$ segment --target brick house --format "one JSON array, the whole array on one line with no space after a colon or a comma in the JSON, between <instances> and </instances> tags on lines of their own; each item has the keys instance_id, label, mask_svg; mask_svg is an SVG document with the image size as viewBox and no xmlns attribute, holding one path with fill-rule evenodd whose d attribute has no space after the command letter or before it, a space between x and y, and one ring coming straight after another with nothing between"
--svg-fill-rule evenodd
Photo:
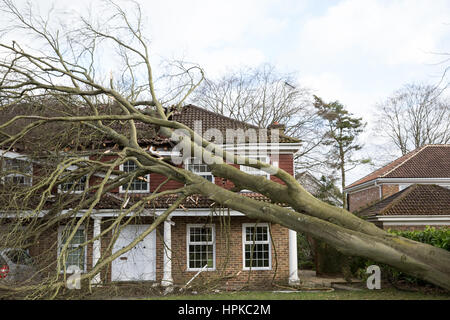
<instances>
[{"instance_id":1,"label":"brick house","mask_svg":"<svg viewBox=\"0 0 450 320\"><path fill-rule=\"evenodd\" d=\"M371 221L384 228L394 227L398 229L405 228L422 228L427 225L450 225L450 203L448 195L450 186L450 145L426 145L410 152L351 184L344 189L348 202L348 210L365 217Z\"/></svg>"},{"instance_id":2,"label":"brick house","mask_svg":"<svg viewBox=\"0 0 450 320\"><path fill-rule=\"evenodd\" d=\"M237 211L215 209L212 201L200 196L191 196L184 201L165 222L132 249L112 262L94 281L153 281L165 286L173 284L183 285L200 271L203 279L226 279L225 284L231 288L247 284L251 286L265 286L273 280L279 283L294 284L298 282L296 233L284 227L262 221L254 221ZM87 246L68 257L68 264L77 265L84 272L92 269L107 249L114 252L127 245L153 221L153 217L164 211L174 200L170 195L150 202L142 213L122 229L113 247L108 249L111 233L94 241ZM293 159L300 146L300 141L285 135L281 130L277 136L278 144L270 140L268 144L239 138L222 144L224 150L243 151L250 157L264 147L268 155L258 158L293 174ZM86 240L96 238L109 227L124 206L124 190L120 187L103 197L86 225L80 229L70 245L75 247ZM253 130L258 133L260 128L214 113L193 105L189 105L173 113L172 119L202 132L214 129L224 133L229 129L240 130ZM64 243L64 224L48 231L30 249L30 254L36 256L43 252L52 252L55 262L58 251ZM130 197L126 205L130 206L141 197L151 193L167 178L152 172L144 179L135 179L130 185L127 193ZM140 131L153 133L140 139L141 146L163 155L171 154L173 145L169 141L154 134L151 128L137 124ZM2 167L20 167L32 176L39 164L27 162L26 152L16 151L2 152ZM232 183L212 175L207 165L195 157L184 160L184 167L225 188L232 188ZM233 165L254 175L263 175L267 178L282 183L278 179L262 171L239 165ZM72 188L74 195L85 188L82 183L75 185L69 183L61 187L56 193ZM34 179L18 174L10 178L19 184L30 185ZM117 169L130 172L137 169L137 165L130 160ZM161 191L181 187L180 183L172 180L162 186ZM243 195L264 201L269 200L259 194L242 191ZM107 141L103 145L110 147Z\"/></svg>"},{"instance_id":3,"label":"brick house","mask_svg":"<svg viewBox=\"0 0 450 320\"><path fill-rule=\"evenodd\" d=\"M324 186L322 181L320 181L312 175L309 171L305 170L296 174L296 180L310 193L317 198L320 194L321 190ZM323 200L338 207L342 207L342 199L336 197L333 193L329 192L325 192Z\"/></svg>"}]
</instances>

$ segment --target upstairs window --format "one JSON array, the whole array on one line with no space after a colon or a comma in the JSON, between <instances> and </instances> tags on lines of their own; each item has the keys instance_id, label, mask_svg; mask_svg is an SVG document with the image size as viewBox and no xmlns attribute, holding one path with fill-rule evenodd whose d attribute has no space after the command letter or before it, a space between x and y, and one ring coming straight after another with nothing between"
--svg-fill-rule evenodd
<instances>
[{"instance_id":1,"label":"upstairs window","mask_svg":"<svg viewBox=\"0 0 450 320\"><path fill-rule=\"evenodd\" d=\"M31 186L32 182L32 164L28 161L24 160L4 158L2 162L3 180L4 183L9 184L19 185L26 186Z\"/></svg>"},{"instance_id":2,"label":"upstairs window","mask_svg":"<svg viewBox=\"0 0 450 320\"><path fill-rule=\"evenodd\" d=\"M61 191L59 192L63 192L68 193L66 192L80 193L84 192L86 187L87 176L83 176L80 180L76 181L67 181L61 184L59 189Z\"/></svg>"},{"instance_id":3,"label":"upstairs window","mask_svg":"<svg viewBox=\"0 0 450 320\"><path fill-rule=\"evenodd\" d=\"M122 193L126 192L139 193L149 192L150 188L149 185L150 175L148 174L142 177L135 177L131 182L121 186L119 191ZM133 161L129 160L124 163L120 166L120 170L125 172L129 172L131 173L139 169L138 165Z\"/></svg>"},{"instance_id":4,"label":"upstairs window","mask_svg":"<svg viewBox=\"0 0 450 320\"><path fill-rule=\"evenodd\" d=\"M212 175L210 167L199 159L197 158L189 158L185 160L185 166L186 170L188 170L200 176L213 183L214 183L214 176Z\"/></svg>"},{"instance_id":5,"label":"upstairs window","mask_svg":"<svg viewBox=\"0 0 450 320\"><path fill-rule=\"evenodd\" d=\"M268 179L270 179L270 174L262 170L255 168L243 165L240 165L240 170L252 175L261 176L263 176L267 178ZM254 159L264 163L270 163L270 160L268 156L247 156L247 158L252 159Z\"/></svg>"}]
</instances>

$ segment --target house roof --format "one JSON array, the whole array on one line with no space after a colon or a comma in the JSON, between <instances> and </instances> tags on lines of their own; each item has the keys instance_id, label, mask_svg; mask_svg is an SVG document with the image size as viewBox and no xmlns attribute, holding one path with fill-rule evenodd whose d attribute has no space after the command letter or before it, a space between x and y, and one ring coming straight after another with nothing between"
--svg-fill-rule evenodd
<instances>
[{"instance_id":1,"label":"house roof","mask_svg":"<svg viewBox=\"0 0 450 320\"><path fill-rule=\"evenodd\" d=\"M201 134L206 140L217 143L213 130L211 137L204 136L206 131L214 129L221 133L223 139L222 143L230 143L226 137L227 130L234 130L243 129L240 133L236 131L236 135L233 140L232 143L247 142L257 142L259 138L259 132L268 128L260 128L254 125L245 122L239 121L194 105L189 104L178 109L172 108L172 114L169 119L183 124L192 129L197 131L201 129ZM158 135L158 129L156 125L139 122L134 123L138 129L138 136L139 142L143 144L164 145L171 145L172 143L169 138ZM287 136L280 129L278 136L278 143L298 143L302 140L293 137ZM255 137L255 141L249 139L248 130L254 130ZM119 131L125 128L120 122L112 126ZM272 142L270 128L267 132L267 143ZM201 123L201 128L197 127Z\"/></svg>"},{"instance_id":2,"label":"house roof","mask_svg":"<svg viewBox=\"0 0 450 320\"><path fill-rule=\"evenodd\" d=\"M201 120L203 134L210 129L216 129L220 131L225 139L226 129L235 129L233 130L241 129L245 130L254 129L258 134L258 131L265 128L260 128L254 125L231 118L205 109L194 105L187 105L178 110L174 110L172 119L176 121L184 124L194 130L195 121ZM300 142L300 140L286 135L282 132L279 132L279 142L286 143L291 143ZM268 132L268 141L270 141L270 132Z\"/></svg>"},{"instance_id":3,"label":"house roof","mask_svg":"<svg viewBox=\"0 0 450 320\"><path fill-rule=\"evenodd\" d=\"M375 203L366 208L363 209L356 213L357 215L367 217L383 215L381 216L400 215L450 215L450 189L435 185L415 184L393 195Z\"/></svg>"},{"instance_id":4,"label":"house roof","mask_svg":"<svg viewBox=\"0 0 450 320\"><path fill-rule=\"evenodd\" d=\"M450 144L442 145L434 145L430 144L416 149L397 159L377 170L351 184L346 187L345 189L351 188L378 178L450 178Z\"/></svg>"},{"instance_id":5,"label":"house roof","mask_svg":"<svg viewBox=\"0 0 450 320\"><path fill-rule=\"evenodd\" d=\"M195 129L195 121L201 121L203 134L210 129L215 129L219 130L224 139L223 143L226 143L226 133L227 129L241 129L244 131L251 129L255 130L255 136L258 138L260 130L264 130L268 128L260 128L254 125L233 119L197 106L189 104L178 109L172 108L172 114L170 119L184 124L192 129ZM134 123L138 129L138 136L139 142L145 145L171 145L172 143L168 138L158 135L158 126L137 121ZM24 151L31 152L34 145L39 146L39 150L46 149L41 147L40 140L43 134L48 134L51 136L47 140L52 141L52 130L59 132L63 124L58 127L47 127L34 130L35 136L31 137L27 136L14 146L18 152ZM110 140L101 134L88 134L90 129L86 128L82 131L86 133L87 140L82 143L91 146L100 146L105 143L107 144L116 142ZM299 139L285 135L281 130L278 136L278 143L300 143ZM126 122L114 121L109 124L116 130L121 131L127 130L128 127ZM0 115L0 122L4 122L16 115L17 110L13 109L8 115ZM105 114L120 112L120 110L113 111L117 108L113 105L103 105ZM68 134L66 142L70 148L73 139ZM267 142L271 142L271 135L269 130L267 133ZM248 138L244 137L240 133L239 138L249 143ZM83 114L87 110L77 110L78 113ZM68 128L72 128L72 124L67 124ZM214 142L214 139L208 139L209 141Z\"/></svg>"}]
</instances>

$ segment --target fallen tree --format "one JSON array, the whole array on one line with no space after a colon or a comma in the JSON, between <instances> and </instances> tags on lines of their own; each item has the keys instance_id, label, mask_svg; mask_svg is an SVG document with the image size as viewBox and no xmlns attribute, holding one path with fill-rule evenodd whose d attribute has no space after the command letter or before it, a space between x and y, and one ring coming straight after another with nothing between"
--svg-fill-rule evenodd
<instances>
[{"instance_id":1,"label":"fallen tree","mask_svg":"<svg viewBox=\"0 0 450 320\"><path fill-rule=\"evenodd\" d=\"M11 44L1 43L0 86L1 110L6 114L8 110L15 110L0 125L0 148L9 150L26 141L30 136L39 142L39 132L48 131L49 126L59 125L71 134L60 136L43 158L41 145L38 149L40 157L53 164L31 187L15 191L14 198L24 201L5 204L2 212L18 212L27 204L29 213L19 221L28 225L27 242L64 219L72 219L73 227L68 234L69 241L75 236L77 230L93 213L95 207L110 190L126 184L135 178L150 173L162 174L169 180L180 181L184 186L176 190L156 191L127 207L99 236L113 230L120 231L119 225L130 222L129 213L143 211L147 202L170 194L178 198L163 214L159 215L145 232L122 250L101 258L94 268L80 277L91 280L114 259L140 241L166 219L186 197L196 194L202 195L222 206L239 211L251 218L276 223L326 242L346 255L365 257L391 266L446 289L450 289L450 252L388 233L343 209L332 206L313 197L288 173L274 166L225 151L182 123L171 120L171 112L182 107L187 97L196 89L203 79L203 71L197 66L184 67L179 75L185 80L171 92L172 108L158 98L147 42L144 36L139 7L134 8L135 17L132 21L123 8L110 1L113 12L102 21L94 22L82 17L70 30L62 26L52 30L52 21L34 15L33 10L21 11L10 1L4 0L2 8L21 29L35 36L39 50L26 49L16 40ZM213 175L233 182L235 188L229 191L177 165L155 152L142 148L139 142L141 124L157 128L159 135L168 139L185 151L201 156L211 168ZM46 203L52 196L52 190L61 182L79 179L85 175L97 177L97 184L88 187L78 198L64 197L47 210L45 224L38 223ZM66 244L59 253L56 266L57 271L51 282L4 289L16 292L38 290L57 293L66 283L65 261L68 248ZM106 82L104 76L95 72L104 60L98 48L102 45L115 49L122 62L117 82L113 73ZM238 163L265 171L280 179L282 184L238 170L229 163ZM80 152L80 147L93 140L93 136L103 142L106 138L114 147L104 149L101 153L87 150ZM270 202L254 200L240 194L239 190L251 190L269 198ZM134 172L120 172L115 168L131 159L140 167ZM106 155L111 156L108 160L86 160L86 154L91 155L96 153L100 159ZM71 145L64 157L58 158L58 147ZM77 169L65 175L66 169L75 165ZM68 206L72 208L61 214L61 210ZM31 199L37 195L39 199L33 204ZM11 236L8 241L19 241ZM90 239L84 246L96 239Z\"/></svg>"}]
</instances>

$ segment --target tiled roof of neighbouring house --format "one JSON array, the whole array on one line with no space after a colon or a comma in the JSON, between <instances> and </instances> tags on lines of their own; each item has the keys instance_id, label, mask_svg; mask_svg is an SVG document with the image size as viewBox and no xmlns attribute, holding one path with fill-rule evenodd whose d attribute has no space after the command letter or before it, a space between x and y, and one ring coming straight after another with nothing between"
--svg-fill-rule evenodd
<instances>
[{"instance_id":1,"label":"tiled roof of neighbouring house","mask_svg":"<svg viewBox=\"0 0 450 320\"><path fill-rule=\"evenodd\" d=\"M363 209L356 213L357 215L366 217L380 215L450 215L450 189L435 185L414 184L407 188L368 207Z\"/></svg>"},{"instance_id":2,"label":"tiled roof of neighbouring house","mask_svg":"<svg viewBox=\"0 0 450 320\"><path fill-rule=\"evenodd\" d=\"M360 179L346 187L345 189L347 189L361 184L378 178L450 178L450 144L445 145L428 145L418 148L395 160L381 168Z\"/></svg>"}]
</instances>

